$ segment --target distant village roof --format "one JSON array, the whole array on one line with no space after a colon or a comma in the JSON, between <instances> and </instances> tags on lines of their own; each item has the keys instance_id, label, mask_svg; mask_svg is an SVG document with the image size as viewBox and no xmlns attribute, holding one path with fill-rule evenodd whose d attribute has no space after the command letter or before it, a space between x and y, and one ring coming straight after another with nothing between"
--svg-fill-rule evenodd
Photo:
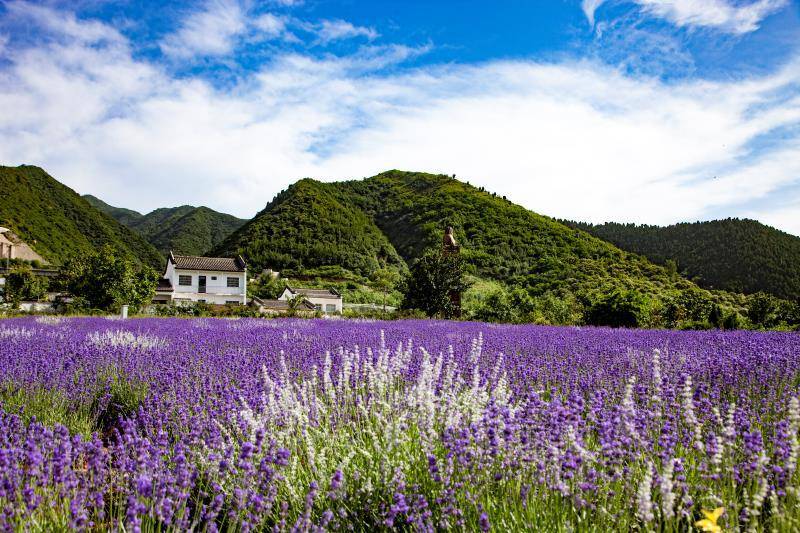
<instances>
[{"instance_id":1,"label":"distant village roof","mask_svg":"<svg viewBox=\"0 0 800 533\"><path fill-rule=\"evenodd\" d=\"M287 300L279 300L263 299L255 297L251 300L254 304L267 310L285 311L290 308L290 302ZM312 304L304 300L300 305L308 310L314 310L315 308Z\"/></svg>"},{"instance_id":2,"label":"distant village roof","mask_svg":"<svg viewBox=\"0 0 800 533\"><path fill-rule=\"evenodd\" d=\"M341 295L336 291L332 289L319 289L297 288L293 288L288 286L285 288L295 295L300 295L307 298L340 299Z\"/></svg>"},{"instance_id":3,"label":"distant village roof","mask_svg":"<svg viewBox=\"0 0 800 533\"><path fill-rule=\"evenodd\" d=\"M221 271L228 272L244 272L246 269L246 264L242 257L230 258L208 257L175 255L170 251L169 260L174 264L176 269L189 270Z\"/></svg>"},{"instance_id":4,"label":"distant village roof","mask_svg":"<svg viewBox=\"0 0 800 533\"><path fill-rule=\"evenodd\" d=\"M172 284L170 280L165 278L158 279L158 284L156 288L156 292L172 292L173 290Z\"/></svg>"}]
</instances>

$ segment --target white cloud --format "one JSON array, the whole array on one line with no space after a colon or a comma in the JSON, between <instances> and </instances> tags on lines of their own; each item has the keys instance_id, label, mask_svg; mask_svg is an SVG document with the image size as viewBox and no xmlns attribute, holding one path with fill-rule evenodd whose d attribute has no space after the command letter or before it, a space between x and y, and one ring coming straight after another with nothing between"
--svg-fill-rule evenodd
<instances>
[{"instance_id":1,"label":"white cloud","mask_svg":"<svg viewBox=\"0 0 800 533\"><path fill-rule=\"evenodd\" d=\"M236 37L246 30L245 15L237 0L209 0L202 10L193 13L185 19L177 32L167 37L161 44L161 49L166 55L179 59L186 59L194 57L223 56L231 53L236 43Z\"/></svg>"},{"instance_id":2,"label":"white cloud","mask_svg":"<svg viewBox=\"0 0 800 533\"><path fill-rule=\"evenodd\" d=\"M358 37L364 37L369 40L373 40L379 36L378 32L372 28L356 26L349 22L336 19L338 20L324 20L319 23L316 28L316 33L323 44L338 40L347 39Z\"/></svg>"},{"instance_id":3,"label":"white cloud","mask_svg":"<svg viewBox=\"0 0 800 533\"><path fill-rule=\"evenodd\" d=\"M591 26L593 27L595 23L595 12L605 0L582 0L581 7Z\"/></svg>"},{"instance_id":4,"label":"white cloud","mask_svg":"<svg viewBox=\"0 0 800 533\"><path fill-rule=\"evenodd\" d=\"M286 31L286 22L284 18L270 13L266 13L257 17L252 21L252 25L259 33L259 37L264 38L271 39L279 37Z\"/></svg>"},{"instance_id":5,"label":"white cloud","mask_svg":"<svg viewBox=\"0 0 800 533\"><path fill-rule=\"evenodd\" d=\"M640 6L644 12L652 16L667 20L680 27L691 26L714 28L727 33L738 34L744 34L757 30L762 20L768 16L782 9L788 4L788 0L757 0L744 4L736 4L728 0L632 0ZM582 8L590 24L594 26L596 10L603 4L615 0L583 0Z\"/></svg>"},{"instance_id":6,"label":"white cloud","mask_svg":"<svg viewBox=\"0 0 800 533\"><path fill-rule=\"evenodd\" d=\"M279 191L302 176L341 180L366 176L394 168L454 174L546 215L599 222L607 220L665 223L719 216L747 216L757 204L800 185L800 138L777 135L769 150L751 152L755 142L780 128L788 131L800 124L800 60L773 74L739 81L668 83L623 75L619 71L590 62L539 63L528 61L490 62L471 66L454 64L402 70L384 68L426 50L395 46L367 46L351 56L316 58L301 54L280 54L264 68L222 92L200 79L174 78L163 68L132 57L126 43L110 42L89 45L76 35L39 48L6 50L9 64L0 71L0 109L13 109L15 113L0 113L0 160L5 164L38 164L81 193L92 193L111 203L144 211L165 205L202 204L241 216L253 216ZM800 233L786 206L764 218L783 229Z\"/></svg>"}]
</instances>

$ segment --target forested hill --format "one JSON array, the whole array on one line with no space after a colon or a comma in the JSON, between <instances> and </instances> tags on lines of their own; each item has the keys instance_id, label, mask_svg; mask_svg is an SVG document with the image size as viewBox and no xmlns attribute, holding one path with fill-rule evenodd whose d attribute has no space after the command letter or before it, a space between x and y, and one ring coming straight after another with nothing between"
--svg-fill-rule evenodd
<instances>
[{"instance_id":1,"label":"forested hill","mask_svg":"<svg viewBox=\"0 0 800 533\"><path fill-rule=\"evenodd\" d=\"M136 211L124 208L111 206L93 195L86 194L82 196L87 202L97 209L109 215L119 222L129 227L144 217L142 214Z\"/></svg>"},{"instance_id":2,"label":"forested hill","mask_svg":"<svg viewBox=\"0 0 800 533\"><path fill-rule=\"evenodd\" d=\"M567 222L571 226L582 229L623 249L643 255L660 265L674 260L678 270L704 287L747 293L766 292L785 299L800 299L800 238L749 219L726 219L706 222L682 223L666 227L612 223L597 225Z\"/></svg>"},{"instance_id":3,"label":"forested hill","mask_svg":"<svg viewBox=\"0 0 800 533\"><path fill-rule=\"evenodd\" d=\"M224 255L241 254L257 269L312 268L327 265L339 265L362 274L368 274L382 263L401 269L427 249L439 245L444 227L453 225L464 255L476 275L526 287L533 293L568 291L586 294L611 287L634 289L646 294L659 294L666 290L692 287L691 283L636 255L625 252L604 241L447 176L408 172L390 171L365 180L331 183L302 180L277 196L264 210L215 249L214 253Z\"/></svg>"},{"instance_id":4,"label":"forested hill","mask_svg":"<svg viewBox=\"0 0 800 533\"><path fill-rule=\"evenodd\" d=\"M178 254L193 255L204 255L247 221L228 214L220 213L204 206L198 207L187 205L170 208L160 208L144 215L132 210L112 206L91 195L85 195L84 198L98 208L137 232L166 256L171 250Z\"/></svg>"},{"instance_id":5,"label":"forested hill","mask_svg":"<svg viewBox=\"0 0 800 533\"><path fill-rule=\"evenodd\" d=\"M336 184L326 184L304 178L276 196L260 213L234 233L214 250L215 255L233 256L242 252L255 271L265 268L281 269L302 269L333 265L367 276L383 264L403 272L407 267L390 241L375 224L371 217L364 213L354 201L339 191Z\"/></svg>"},{"instance_id":6,"label":"forested hill","mask_svg":"<svg viewBox=\"0 0 800 533\"><path fill-rule=\"evenodd\" d=\"M38 167L25 165L17 167L0 166L0 226L8 226L50 263L58 264L72 256L79 255L108 244L125 256L139 262L162 268L162 259L157 250L137 234L108 215L96 209L73 190L62 184Z\"/></svg>"}]
</instances>

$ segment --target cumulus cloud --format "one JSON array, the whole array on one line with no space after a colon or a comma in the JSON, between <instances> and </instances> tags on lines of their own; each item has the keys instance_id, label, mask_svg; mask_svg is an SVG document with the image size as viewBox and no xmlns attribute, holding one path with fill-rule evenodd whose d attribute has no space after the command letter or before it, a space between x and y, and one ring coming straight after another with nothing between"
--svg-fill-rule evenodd
<instances>
[{"instance_id":1,"label":"cumulus cloud","mask_svg":"<svg viewBox=\"0 0 800 533\"><path fill-rule=\"evenodd\" d=\"M177 32L168 36L161 44L161 49L164 54L179 59L185 59L194 57L223 56L231 53L236 43L236 37L246 29L245 16L242 8L236 0L209 0L202 9L189 15L183 22Z\"/></svg>"},{"instance_id":2,"label":"cumulus cloud","mask_svg":"<svg viewBox=\"0 0 800 533\"><path fill-rule=\"evenodd\" d=\"M360 178L392 168L451 173L546 215L598 222L609 220L657 223L752 214L752 201L783 195L786 206L765 220L800 235L800 217L789 217L791 208L800 202L800 154L800 60L772 74L740 80L663 82L653 78L633 76L594 62L495 61L476 65L453 64L406 69L386 69L426 50L397 46L366 46L351 55L314 57L301 53L280 53L262 68L223 90L199 78L172 76L166 69L133 56L123 42L92 44L64 36L46 46L6 50L7 64L0 71L0 108L16 111L0 114L0 160L5 164L38 164L81 193L92 193L111 203L140 210L192 202L249 218L280 190L306 175L325 180ZM757 148L764 137L775 136L768 148Z\"/></svg>"},{"instance_id":3,"label":"cumulus cloud","mask_svg":"<svg viewBox=\"0 0 800 533\"><path fill-rule=\"evenodd\" d=\"M743 4L736 4L728 0L633 0L646 14L667 20L680 27L691 26L713 28L727 33L744 34L757 30L763 19L787 6L789 0L758 0ZM583 0L582 8L590 24L594 27L596 10L603 4L615 0Z\"/></svg>"}]
</instances>

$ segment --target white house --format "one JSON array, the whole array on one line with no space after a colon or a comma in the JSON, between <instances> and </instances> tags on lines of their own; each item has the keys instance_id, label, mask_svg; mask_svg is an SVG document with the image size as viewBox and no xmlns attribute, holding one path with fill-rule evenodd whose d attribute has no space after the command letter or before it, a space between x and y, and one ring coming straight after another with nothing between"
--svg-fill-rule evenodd
<instances>
[{"instance_id":1,"label":"white house","mask_svg":"<svg viewBox=\"0 0 800 533\"><path fill-rule=\"evenodd\" d=\"M170 251L164 274L157 287L153 303L181 303L194 302L216 304L246 305L247 301L246 291L247 287L247 266L241 256L234 258L223 258L175 255Z\"/></svg>"},{"instance_id":2,"label":"white house","mask_svg":"<svg viewBox=\"0 0 800 533\"><path fill-rule=\"evenodd\" d=\"M336 291L332 289L318 289L294 288L287 286L279 298L279 300L289 300L301 296L305 298L317 310L326 313L341 313L343 308L342 296Z\"/></svg>"}]
</instances>

